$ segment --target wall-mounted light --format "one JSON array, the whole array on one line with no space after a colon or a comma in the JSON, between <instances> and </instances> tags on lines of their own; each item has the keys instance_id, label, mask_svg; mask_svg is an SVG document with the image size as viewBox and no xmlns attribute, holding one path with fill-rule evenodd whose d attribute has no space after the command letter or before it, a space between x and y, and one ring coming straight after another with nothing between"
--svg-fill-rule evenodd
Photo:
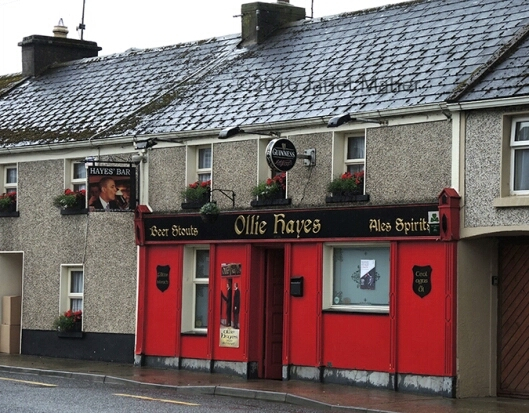
<instances>
[{"instance_id":1,"label":"wall-mounted light","mask_svg":"<svg viewBox=\"0 0 529 413\"><path fill-rule=\"evenodd\" d=\"M142 150L150 148L156 145L157 144L157 140L153 138L149 138L151 139L146 139L148 140L134 142L134 146L136 150Z\"/></svg>"},{"instance_id":2,"label":"wall-mounted light","mask_svg":"<svg viewBox=\"0 0 529 413\"><path fill-rule=\"evenodd\" d=\"M332 127L338 127L346 123L353 122L358 122L375 123L381 125L387 125L389 121L381 120L371 119L359 117L351 117L349 113L336 116L332 117L329 121L327 127L331 128Z\"/></svg>"},{"instance_id":3,"label":"wall-mounted light","mask_svg":"<svg viewBox=\"0 0 529 413\"><path fill-rule=\"evenodd\" d=\"M233 126L235 127L231 127L221 130L219 134L218 139L227 139L236 135L240 133L244 133L244 129L243 131L239 126Z\"/></svg>"}]
</instances>

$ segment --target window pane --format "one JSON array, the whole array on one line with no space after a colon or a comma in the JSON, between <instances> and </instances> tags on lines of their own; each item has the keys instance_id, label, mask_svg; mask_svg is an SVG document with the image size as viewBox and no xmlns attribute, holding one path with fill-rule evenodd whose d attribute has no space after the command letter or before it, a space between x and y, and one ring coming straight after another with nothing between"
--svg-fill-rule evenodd
<instances>
[{"instance_id":1,"label":"window pane","mask_svg":"<svg viewBox=\"0 0 529 413\"><path fill-rule=\"evenodd\" d=\"M198 181L201 182L205 182L211 180L211 174L209 173L206 173L202 174L198 174Z\"/></svg>"},{"instance_id":2,"label":"window pane","mask_svg":"<svg viewBox=\"0 0 529 413\"><path fill-rule=\"evenodd\" d=\"M196 287L195 313L195 317L194 328L207 328L208 299L208 295L209 287L207 284L197 284Z\"/></svg>"},{"instance_id":3,"label":"window pane","mask_svg":"<svg viewBox=\"0 0 529 413\"><path fill-rule=\"evenodd\" d=\"M70 309L73 311L83 310L82 301L84 300L80 299L71 299L70 302Z\"/></svg>"},{"instance_id":4,"label":"window pane","mask_svg":"<svg viewBox=\"0 0 529 413\"><path fill-rule=\"evenodd\" d=\"M73 166L73 179L85 179L86 177L86 171L85 164L83 163L74 163Z\"/></svg>"},{"instance_id":5,"label":"window pane","mask_svg":"<svg viewBox=\"0 0 529 413\"><path fill-rule=\"evenodd\" d=\"M347 165L347 172L353 174L357 172L360 172L364 170L364 165L362 164L350 164L352 165Z\"/></svg>"},{"instance_id":6,"label":"window pane","mask_svg":"<svg viewBox=\"0 0 529 413\"><path fill-rule=\"evenodd\" d=\"M196 273L195 278L209 278L209 250L196 250Z\"/></svg>"},{"instance_id":7,"label":"window pane","mask_svg":"<svg viewBox=\"0 0 529 413\"><path fill-rule=\"evenodd\" d=\"M529 190L529 149L515 150L514 180L514 190Z\"/></svg>"},{"instance_id":8,"label":"window pane","mask_svg":"<svg viewBox=\"0 0 529 413\"><path fill-rule=\"evenodd\" d=\"M523 121L525 122L516 122L516 128L515 141L525 141L529 140L529 122Z\"/></svg>"},{"instance_id":9,"label":"window pane","mask_svg":"<svg viewBox=\"0 0 529 413\"><path fill-rule=\"evenodd\" d=\"M17 189L15 188L6 188L6 193L13 193L17 192Z\"/></svg>"},{"instance_id":10,"label":"window pane","mask_svg":"<svg viewBox=\"0 0 529 413\"><path fill-rule=\"evenodd\" d=\"M17 183L17 168L6 168L6 183L10 184L14 184Z\"/></svg>"},{"instance_id":11,"label":"window pane","mask_svg":"<svg viewBox=\"0 0 529 413\"><path fill-rule=\"evenodd\" d=\"M385 247L381 248L363 247L357 248L334 248L333 253L333 305L389 305L389 248Z\"/></svg>"},{"instance_id":12,"label":"window pane","mask_svg":"<svg viewBox=\"0 0 529 413\"><path fill-rule=\"evenodd\" d=\"M73 187L74 191L86 190L86 184L74 184Z\"/></svg>"},{"instance_id":13,"label":"window pane","mask_svg":"<svg viewBox=\"0 0 529 413\"><path fill-rule=\"evenodd\" d=\"M207 169L211 168L211 148L201 148L203 149L199 149L199 162L198 169Z\"/></svg>"},{"instance_id":14,"label":"window pane","mask_svg":"<svg viewBox=\"0 0 529 413\"><path fill-rule=\"evenodd\" d=\"M73 293L83 293L83 272L81 271L71 271L71 283L70 292Z\"/></svg>"},{"instance_id":15,"label":"window pane","mask_svg":"<svg viewBox=\"0 0 529 413\"><path fill-rule=\"evenodd\" d=\"M364 137L349 137L347 141L347 159L364 159L364 143L365 141Z\"/></svg>"}]
</instances>

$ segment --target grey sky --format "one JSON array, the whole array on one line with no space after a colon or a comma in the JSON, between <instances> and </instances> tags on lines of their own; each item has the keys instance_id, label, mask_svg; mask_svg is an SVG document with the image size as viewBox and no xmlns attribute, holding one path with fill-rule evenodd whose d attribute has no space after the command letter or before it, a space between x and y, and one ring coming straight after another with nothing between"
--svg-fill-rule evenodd
<instances>
[{"instance_id":1,"label":"grey sky","mask_svg":"<svg viewBox=\"0 0 529 413\"><path fill-rule=\"evenodd\" d=\"M132 47L139 48L158 47L230 34L240 33L240 18L235 16L240 13L241 4L252 0L151 0L143 2L137 2L121 0L86 0L84 40L96 41L103 49L99 55L107 55L124 51ZM69 38L80 38L76 28L81 23L83 0L0 0L0 75L21 71L21 52L18 44L23 37L36 34L52 36L53 27L62 19L69 29ZM291 4L306 8L307 15L311 16L311 7L313 2L314 17L327 16L394 3L399 3L404 0L290 0Z\"/></svg>"}]
</instances>

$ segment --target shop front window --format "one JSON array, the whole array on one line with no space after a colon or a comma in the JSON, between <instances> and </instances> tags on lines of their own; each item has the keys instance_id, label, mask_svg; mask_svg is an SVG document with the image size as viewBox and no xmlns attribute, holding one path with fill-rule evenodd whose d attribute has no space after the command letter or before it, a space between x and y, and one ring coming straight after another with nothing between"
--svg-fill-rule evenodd
<instances>
[{"instance_id":1,"label":"shop front window","mask_svg":"<svg viewBox=\"0 0 529 413\"><path fill-rule=\"evenodd\" d=\"M323 308L328 310L370 312L389 312L390 251L389 245L366 245L340 244L332 245L325 245L324 293Z\"/></svg>"},{"instance_id":2,"label":"shop front window","mask_svg":"<svg viewBox=\"0 0 529 413\"><path fill-rule=\"evenodd\" d=\"M186 247L184 258L184 273L183 296L182 327L182 332L207 332L208 322L209 277L209 249L200 248Z\"/></svg>"}]
</instances>

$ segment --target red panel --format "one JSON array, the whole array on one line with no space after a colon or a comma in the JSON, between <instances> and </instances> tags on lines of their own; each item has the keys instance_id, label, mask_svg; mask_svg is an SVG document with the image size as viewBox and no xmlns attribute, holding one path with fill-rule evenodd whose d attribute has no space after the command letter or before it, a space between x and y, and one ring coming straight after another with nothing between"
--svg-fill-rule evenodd
<instances>
[{"instance_id":1,"label":"red panel","mask_svg":"<svg viewBox=\"0 0 529 413\"><path fill-rule=\"evenodd\" d=\"M289 282L289 277L304 276L304 288L303 297L290 297L289 341L288 362L295 365L312 366L318 366L321 359L320 349L321 331L321 291L322 287L321 276L322 267L321 262L321 244L294 244L291 249L292 253L290 260L292 270L292 274L285 274L286 281Z\"/></svg>"},{"instance_id":2,"label":"red panel","mask_svg":"<svg viewBox=\"0 0 529 413\"><path fill-rule=\"evenodd\" d=\"M396 368L399 373L409 373L441 376L454 374L453 368L454 352L454 325L453 308L455 308L454 256L452 243L424 243L399 243L399 248L396 301L397 333L397 355ZM413 266L432 266L431 281L432 287L430 293L423 298L413 292Z\"/></svg>"},{"instance_id":3,"label":"red panel","mask_svg":"<svg viewBox=\"0 0 529 413\"><path fill-rule=\"evenodd\" d=\"M208 349L208 340L207 336L181 336L181 349L180 356L183 358L207 359Z\"/></svg>"},{"instance_id":4,"label":"red panel","mask_svg":"<svg viewBox=\"0 0 529 413\"><path fill-rule=\"evenodd\" d=\"M389 337L389 315L351 314L338 314L328 313L323 315L323 334L324 340L323 365L336 368L378 371L388 371L390 362L389 355L390 342Z\"/></svg>"},{"instance_id":5,"label":"red panel","mask_svg":"<svg viewBox=\"0 0 529 413\"><path fill-rule=\"evenodd\" d=\"M145 336L144 355L173 356L177 355L176 345L177 333L180 329L180 311L176 310L181 306L181 276L182 260L181 247L173 246L157 246L148 249L146 260L147 260L144 288L145 296L144 316ZM157 266L169 266L169 287L163 293L156 285L157 273Z\"/></svg>"}]
</instances>

